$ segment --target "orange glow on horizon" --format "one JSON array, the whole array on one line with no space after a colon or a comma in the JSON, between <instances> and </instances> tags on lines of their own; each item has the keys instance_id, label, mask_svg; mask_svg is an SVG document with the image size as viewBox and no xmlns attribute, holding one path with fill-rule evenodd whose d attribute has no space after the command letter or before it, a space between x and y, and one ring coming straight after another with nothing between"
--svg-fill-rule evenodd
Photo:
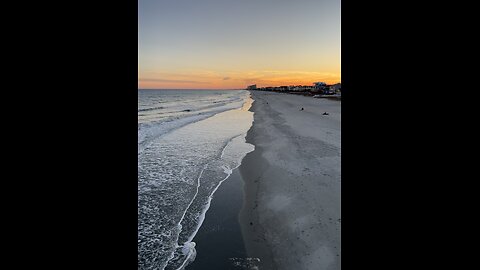
<instances>
[{"instance_id":1,"label":"orange glow on horizon","mask_svg":"<svg viewBox=\"0 0 480 270\"><path fill-rule=\"evenodd\" d=\"M250 85L255 84L259 87L290 85L311 85L315 82L321 81L330 84L340 83L341 77L339 73L331 72L284 71L258 71L236 72L193 71L180 73L150 72L139 73L138 86L139 89L243 89Z\"/></svg>"}]
</instances>

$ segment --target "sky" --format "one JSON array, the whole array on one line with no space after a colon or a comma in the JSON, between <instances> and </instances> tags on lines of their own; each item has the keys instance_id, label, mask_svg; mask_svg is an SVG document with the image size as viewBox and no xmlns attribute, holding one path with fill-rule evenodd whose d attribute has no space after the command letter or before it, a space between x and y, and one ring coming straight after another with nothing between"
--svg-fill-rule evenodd
<instances>
[{"instance_id":1,"label":"sky","mask_svg":"<svg viewBox=\"0 0 480 270\"><path fill-rule=\"evenodd\" d=\"M138 0L138 89L243 89L250 84L257 84L257 87L288 85L312 85L313 82L322 81L329 84L340 82L340 52L341 48L340 31L340 0Z\"/></svg>"}]
</instances>

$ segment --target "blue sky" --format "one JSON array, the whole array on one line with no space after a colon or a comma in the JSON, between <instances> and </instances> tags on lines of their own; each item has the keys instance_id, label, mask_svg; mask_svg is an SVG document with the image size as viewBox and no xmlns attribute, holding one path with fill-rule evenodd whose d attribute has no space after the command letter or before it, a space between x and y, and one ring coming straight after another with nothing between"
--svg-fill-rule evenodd
<instances>
[{"instance_id":1,"label":"blue sky","mask_svg":"<svg viewBox=\"0 0 480 270\"><path fill-rule=\"evenodd\" d=\"M305 84L321 80L332 82L340 80L340 0L299 0L295 1L273 0L139 0L139 25L138 29L139 57L139 88L231 88L242 87L250 83L269 85L278 84Z\"/></svg>"}]
</instances>

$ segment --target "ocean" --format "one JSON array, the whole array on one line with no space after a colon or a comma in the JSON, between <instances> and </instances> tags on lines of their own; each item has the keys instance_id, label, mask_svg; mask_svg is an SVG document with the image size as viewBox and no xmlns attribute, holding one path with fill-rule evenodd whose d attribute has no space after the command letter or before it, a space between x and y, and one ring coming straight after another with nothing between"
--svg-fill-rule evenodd
<instances>
[{"instance_id":1,"label":"ocean","mask_svg":"<svg viewBox=\"0 0 480 270\"><path fill-rule=\"evenodd\" d=\"M196 255L194 238L204 219L214 193L239 165L246 154L254 150L254 146L245 142L245 136L253 121L253 113L249 111L252 101L248 91L242 90L138 90L138 269L182 269L194 260Z\"/></svg>"}]
</instances>

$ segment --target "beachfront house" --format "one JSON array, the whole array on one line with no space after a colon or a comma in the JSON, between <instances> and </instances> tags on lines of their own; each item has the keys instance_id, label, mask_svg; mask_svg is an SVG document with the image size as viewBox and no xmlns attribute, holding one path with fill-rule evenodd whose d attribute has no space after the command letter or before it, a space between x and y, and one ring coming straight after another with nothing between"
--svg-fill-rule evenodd
<instances>
[{"instance_id":1,"label":"beachfront house","mask_svg":"<svg viewBox=\"0 0 480 270\"><path fill-rule=\"evenodd\" d=\"M328 93L328 88L326 84L327 83L321 82L315 82L313 83L314 85L312 91L313 92L325 94L327 91Z\"/></svg>"},{"instance_id":2,"label":"beachfront house","mask_svg":"<svg viewBox=\"0 0 480 270\"><path fill-rule=\"evenodd\" d=\"M257 89L256 84L252 85L251 85L247 87L247 90L256 90Z\"/></svg>"},{"instance_id":3,"label":"beachfront house","mask_svg":"<svg viewBox=\"0 0 480 270\"><path fill-rule=\"evenodd\" d=\"M289 87L288 89L288 86L280 86L279 89L281 91L288 91Z\"/></svg>"},{"instance_id":4,"label":"beachfront house","mask_svg":"<svg viewBox=\"0 0 480 270\"><path fill-rule=\"evenodd\" d=\"M299 85L295 87L294 90L295 91L302 91L300 92L310 91L312 90L312 86L305 86Z\"/></svg>"},{"instance_id":5,"label":"beachfront house","mask_svg":"<svg viewBox=\"0 0 480 270\"><path fill-rule=\"evenodd\" d=\"M334 84L329 87L330 88L330 92L334 94L340 94L341 92L341 83L336 83L338 84Z\"/></svg>"},{"instance_id":6,"label":"beachfront house","mask_svg":"<svg viewBox=\"0 0 480 270\"><path fill-rule=\"evenodd\" d=\"M296 85L298 86L294 86L292 89L292 91L303 91L303 89L301 85Z\"/></svg>"}]
</instances>

